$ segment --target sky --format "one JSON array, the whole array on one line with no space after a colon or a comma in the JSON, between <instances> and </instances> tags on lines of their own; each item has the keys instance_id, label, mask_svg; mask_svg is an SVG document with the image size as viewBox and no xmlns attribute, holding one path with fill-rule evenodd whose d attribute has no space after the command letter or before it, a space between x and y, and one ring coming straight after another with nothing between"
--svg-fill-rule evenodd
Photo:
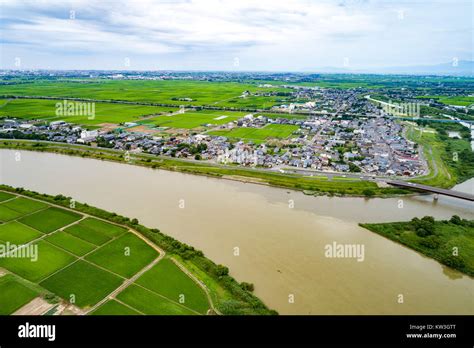
<instances>
[{"instance_id":1,"label":"sky","mask_svg":"<svg viewBox=\"0 0 474 348\"><path fill-rule=\"evenodd\" d=\"M473 24L473 0L401 0L397 1L333 0L322 1L310 0L186 0L114 0L90 1L84 0L38 1L0 0L0 69L7 69L192 70L263 71L314 71L328 67L347 69L364 69L399 66L429 65L474 59Z\"/></svg>"}]
</instances>

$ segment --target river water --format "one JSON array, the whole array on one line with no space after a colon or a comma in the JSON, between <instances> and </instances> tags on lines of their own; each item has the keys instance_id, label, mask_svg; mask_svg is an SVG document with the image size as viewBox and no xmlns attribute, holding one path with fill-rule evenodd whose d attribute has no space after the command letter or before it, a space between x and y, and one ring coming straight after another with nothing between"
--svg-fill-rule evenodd
<instances>
[{"instance_id":1,"label":"river water","mask_svg":"<svg viewBox=\"0 0 474 348\"><path fill-rule=\"evenodd\" d=\"M290 190L146 168L135 166L54 154L22 151L19 159L14 150L0 150L0 178L2 183L50 194L63 194L89 204L133 218L150 227L155 227L168 234L201 250L214 261L229 266L232 275L239 281L255 283L255 293L270 307L284 314L474 314L474 279L443 266L431 259L358 226L358 222L379 222L409 220L415 216L431 215L437 218L448 218L454 214L474 219L474 205L470 202L442 196L437 202L430 196L381 199L314 197ZM325 246L334 242L341 244L364 245L364 259L360 262L353 258L325 258ZM458 190L474 193L474 179L457 186Z\"/></svg>"}]
</instances>

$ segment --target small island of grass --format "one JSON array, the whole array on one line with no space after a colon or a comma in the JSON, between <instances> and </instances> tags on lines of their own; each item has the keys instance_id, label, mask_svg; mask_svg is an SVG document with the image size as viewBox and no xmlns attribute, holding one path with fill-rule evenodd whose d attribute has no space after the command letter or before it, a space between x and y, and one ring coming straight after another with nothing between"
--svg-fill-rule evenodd
<instances>
[{"instance_id":1,"label":"small island of grass","mask_svg":"<svg viewBox=\"0 0 474 348\"><path fill-rule=\"evenodd\" d=\"M436 221L430 216L426 216L420 219L414 218L408 222L399 222L368 224L360 224L360 226L407 246L452 268L460 271L470 276L474 276L474 220L467 220L455 215L449 220Z\"/></svg>"}]
</instances>

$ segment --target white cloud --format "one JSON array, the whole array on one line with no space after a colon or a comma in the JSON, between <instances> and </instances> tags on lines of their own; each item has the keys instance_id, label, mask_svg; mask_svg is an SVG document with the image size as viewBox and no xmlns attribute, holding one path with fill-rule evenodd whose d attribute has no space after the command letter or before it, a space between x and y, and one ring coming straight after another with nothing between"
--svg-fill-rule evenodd
<instances>
[{"instance_id":1,"label":"white cloud","mask_svg":"<svg viewBox=\"0 0 474 348\"><path fill-rule=\"evenodd\" d=\"M301 36L344 35L378 29L367 15L345 15L343 9L332 4L318 4L308 1L239 1L213 0L178 2L140 0L136 1L90 2L84 1L48 2L44 1L29 3L22 8L15 2L9 3L6 7L17 7L19 12L28 8L30 13L37 10L41 13L29 19L31 23L13 24L7 28L10 37L20 42L39 43L43 46L57 47L59 43L82 50L85 44L92 44L87 49L96 50L119 48L141 49L148 53L174 52L177 47L223 47L235 45L277 44ZM51 18L50 13L41 11L56 8L55 16L62 14L63 18ZM75 20L69 19L69 8L75 11Z\"/></svg>"},{"instance_id":2,"label":"white cloud","mask_svg":"<svg viewBox=\"0 0 474 348\"><path fill-rule=\"evenodd\" d=\"M415 2L404 2L400 5L390 2L347 0L335 1L285 0L240 1L220 0L168 1L137 0L97 1L76 0L62 1L22 1L0 0L1 10L0 18L4 23L1 28L4 39L3 50L9 55L32 46L37 52L69 55L76 53L107 55L111 57L118 55L172 55L185 59L192 55L207 56L213 62L216 54L225 59L238 53L247 61L254 60L252 68L262 65L290 66L294 63L310 66L314 60L329 66L334 59L340 62L346 56L351 56L353 61L375 62L376 60L390 62L390 55L379 52L380 57L374 57L377 48L386 48L389 53L391 45L397 47L403 44L409 44L412 51L423 48L431 60L440 59L433 54L439 54L439 47L430 44L429 34L433 27L439 28L438 37L444 39L443 33L450 32L452 42L456 42L457 47L449 49L465 53L468 36L459 31L459 23L452 19L458 15L465 15L466 2L460 1L460 6L439 1L432 5ZM410 52L406 59L418 60L423 55ZM75 19L69 19L70 10L75 11Z\"/></svg>"}]
</instances>

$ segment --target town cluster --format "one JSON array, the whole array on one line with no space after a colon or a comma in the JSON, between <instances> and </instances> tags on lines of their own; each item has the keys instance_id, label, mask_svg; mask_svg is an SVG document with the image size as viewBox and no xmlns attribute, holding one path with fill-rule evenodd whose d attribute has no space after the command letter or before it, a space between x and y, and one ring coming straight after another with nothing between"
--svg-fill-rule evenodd
<instances>
[{"instance_id":1,"label":"town cluster","mask_svg":"<svg viewBox=\"0 0 474 348\"><path fill-rule=\"evenodd\" d=\"M109 148L124 151L148 153L158 155L219 163L233 163L243 166L258 166L274 170L282 170L288 167L304 168L330 172L357 172L374 175L393 176L414 176L426 173L427 169L426 164L417 145L404 137L402 126L389 117L336 117L332 114L312 116L302 119L296 119L279 117L275 118L256 114L249 114L239 119L213 129L231 129L236 127L253 128L261 128L269 124L284 124L296 126L293 134L284 139L273 138L257 143L244 139L238 141L224 136L216 136L205 133L192 133L161 135L132 131L134 124L126 124L119 128L90 130L62 121L49 122L14 119L4 119L0 121L0 138L32 139Z\"/></svg>"},{"instance_id":2,"label":"town cluster","mask_svg":"<svg viewBox=\"0 0 474 348\"><path fill-rule=\"evenodd\" d=\"M351 172L360 172L377 175L415 176L427 173L426 163L420 154L417 144L406 139L403 135L403 127L390 118L379 117L375 118L337 118L330 116L314 116L304 120L289 120L282 118L273 119L262 116L248 115L237 122L237 126L261 128L267 123L290 124L298 126L298 130L287 139L272 140L262 144L241 141L233 144L233 148L229 151L227 139L223 137L213 137L208 140L208 149L217 149L212 154L218 154L218 161L228 161L244 165L258 165L270 168L276 168L280 169L287 166L312 169L320 171ZM231 123L221 127L235 128L236 124ZM202 141L202 136L198 137L197 141Z\"/></svg>"}]
</instances>

